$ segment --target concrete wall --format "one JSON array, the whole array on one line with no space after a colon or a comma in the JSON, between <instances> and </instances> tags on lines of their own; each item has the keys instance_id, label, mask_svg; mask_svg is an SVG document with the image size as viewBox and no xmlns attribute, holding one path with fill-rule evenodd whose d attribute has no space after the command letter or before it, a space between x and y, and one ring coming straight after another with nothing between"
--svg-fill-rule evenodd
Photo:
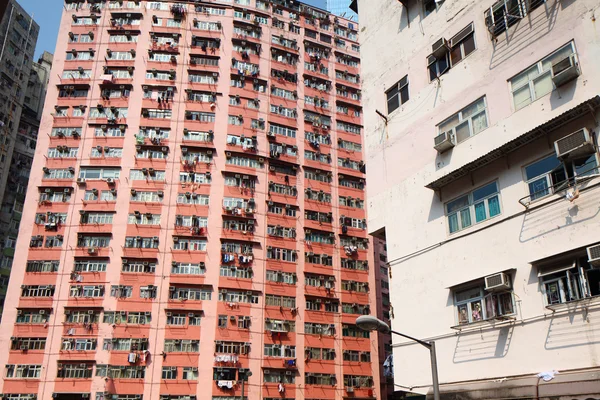
<instances>
[{"instance_id":1,"label":"concrete wall","mask_svg":"<svg viewBox=\"0 0 600 400\"><path fill-rule=\"evenodd\" d=\"M490 37L485 25L484 13L495 1L446 0L434 14L423 17L418 2L407 1L408 9L397 1L375 2L359 0L362 69L368 163L369 228L372 233L384 227L392 271L391 290L394 315L393 328L416 337L439 337L438 356L441 382L451 382L539 372L546 369L569 369L597 365L596 354L599 349L594 331L595 312L552 315L544 306L536 271L530 262L597 241L597 212L598 188L589 189L574 205L563 200L527 211L517 201L529 193L523 178L523 166L553 152L552 141L582 127L598 132L598 111L594 112L509 155L443 188L438 194L424 186L451 172L600 93L600 82L594 78L598 71L600 52L594 1L548 1L495 40ZM452 292L447 287L515 267L514 285L519 307L517 324L458 334L449 328L456 323ZM582 73L579 78L518 111L514 111L508 80L566 43L574 39ZM502 216L449 236L444 203L494 179L498 180L501 196ZM436 125L485 94L488 107L488 128L439 156L433 147L433 139L438 133ZM426 59L434 42L442 36L448 39L473 21L477 50L435 81L429 82ZM429 362L425 349L403 345L395 351L395 383L407 386L427 385L430 381ZM375 110L387 114L385 91L408 73L410 84L410 100L388 116L387 126ZM562 345L557 336L562 329L570 338Z\"/></svg>"}]
</instances>

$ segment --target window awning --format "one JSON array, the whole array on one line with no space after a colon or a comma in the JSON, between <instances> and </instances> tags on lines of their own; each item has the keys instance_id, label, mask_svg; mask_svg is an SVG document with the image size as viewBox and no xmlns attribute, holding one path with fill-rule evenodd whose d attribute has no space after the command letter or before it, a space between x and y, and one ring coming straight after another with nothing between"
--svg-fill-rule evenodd
<instances>
[{"instance_id":1,"label":"window awning","mask_svg":"<svg viewBox=\"0 0 600 400\"><path fill-rule=\"evenodd\" d=\"M557 265L551 267L541 268L538 269L538 277L542 277L550 275L568 270L573 268L576 266L576 262L567 262L565 263L561 263Z\"/></svg>"},{"instance_id":2,"label":"window awning","mask_svg":"<svg viewBox=\"0 0 600 400\"><path fill-rule=\"evenodd\" d=\"M478 281L483 282L484 278L488 276L500 273L506 273L510 274L514 273L515 270L516 272L516 268L507 268L509 269L504 269L499 271L495 270L480 276L476 278L471 279L467 281L458 282L454 284L447 286L446 289L454 290L455 289L459 287L466 286L477 283Z\"/></svg>"},{"instance_id":3,"label":"window awning","mask_svg":"<svg viewBox=\"0 0 600 400\"><path fill-rule=\"evenodd\" d=\"M524 133L512 140L480 157L427 184L425 187L434 190L439 190L443 187L467 175L471 172L477 170L506 155L540 138L591 111L600 108L600 96L594 96L567 111L529 131Z\"/></svg>"}]
</instances>

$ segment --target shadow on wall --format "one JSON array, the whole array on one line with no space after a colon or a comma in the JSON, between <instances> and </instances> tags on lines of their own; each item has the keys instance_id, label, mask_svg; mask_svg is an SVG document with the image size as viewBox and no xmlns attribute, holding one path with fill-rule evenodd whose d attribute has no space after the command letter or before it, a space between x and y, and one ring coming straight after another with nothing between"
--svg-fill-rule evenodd
<instances>
[{"instance_id":1,"label":"shadow on wall","mask_svg":"<svg viewBox=\"0 0 600 400\"><path fill-rule=\"evenodd\" d=\"M498 329L465 333L461 333L457 337L453 359L454 364L477 361L488 359L499 358L505 357L508 353L513 334L514 326L504 326Z\"/></svg>"},{"instance_id":2,"label":"shadow on wall","mask_svg":"<svg viewBox=\"0 0 600 400\"><path fill-rule=\"evenodd\" d=\"M397 3L401 8L400 19L399 17L398 33L409 27L413 24L420 22L418 21L419 13L415 12L411 15L407 7L406 7L401 3Z\"/></svg>"},{"instance_id":3,"label":"shadow on wall","mask_svg":"<svg viewBox=\"0 0 600 400\"><path fill-rule=\"evenodd\" d=\"M544 346L546 350L554 350L580 346L587 346L600 343L600 335L595 334L600 328L600 319L598 319L600 308L600 304L595 300L594 310L586 304L596 299L590 299L576 304L568 305L567 314L556 315L552 315L548 329L545 344ZM590 354L593 358L596 355Z\"/></svg>"},{"instance_id":4,"label":"shadow on wall","mask_svg":"<svg viewBox=\"0 0 600 400\"><path fill-rule=\"evenodd\" d=\"M492 38L493 44L492 56L490 60L490 70L494 69L524 49L530 47L533 43L542 38L554 28L559 7L559 0L553 0L546 3L518 22L497 36L495 42Z\"/></svg>"},{"instance_id":5,"label":"shadow on wall","mask_svg":"<svg viewBox=\"0 0 600 400\"><path fill-rule=\"evenodd\" d=\"M575 205L564 199L562 199L530 211L524 214L519 239L520 243L524 243L534 239L537 239L555 231L584 222L589 221L597 217L600 212L600 190L597 188L582 193ZM559 196L559 194L555 194L554 196Z\"/></svg>"}]
</instances>

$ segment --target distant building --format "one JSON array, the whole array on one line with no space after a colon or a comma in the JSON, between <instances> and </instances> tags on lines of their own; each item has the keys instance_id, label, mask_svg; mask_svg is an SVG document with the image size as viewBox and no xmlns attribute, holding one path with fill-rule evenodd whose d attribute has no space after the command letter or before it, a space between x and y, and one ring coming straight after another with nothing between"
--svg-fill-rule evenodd
<instances>
[{"instance_id":1,"label":"distant building","mask_svg":"<svg viewBox=\"0 0 600 400\"><path fill-rule=\"evenodd\" d=\"M30 91L30 73L33 67L33 58L39 30L39 26L15 0L9 0L0 21L0 174L0 244L2 248L2 255L0 259L0 308L3 303L15 246L26 190L26 185L32 160L37 128L28 130L28 126L36 126L35 120L39 118L37 109L31 114L28 110L27 98ZM6 199L4 194L7 190L12 194ZM44 97L43 93L38 96L38 102ZM23 157L24 151L30 153L28 157ZM24 124L21 118L25 118L28 122ZM32 141L26 138L28 135L33 137ZM30 151L25 151L26 146L30 146ZM19 148L15 154L15 147Z\"/></svg>"},{"instance_id":2,"label":"distant building","mask_svg":"<svg viewBox=\"0 0 600 400\"><path fill-rule=\"evenodd\" d=\"M358 21L358 17L357 13L350 9L351 0L327 0L327 7L326 5L327 10L333 14L340 16L353 21Z\"/></svg>"},{"instance_id":3,"label":"distant building","mask_svg":"<svg viewBox=\"0 0 600 400\"><path fill-rule=\"evenodd\" d=\"M359 315L377 314L375 263L366 224L366 168L363 159L360 69L357 24L302 3L282 0L191 3L187 1L67 1L64 7L25 204L0 333L3 400L199 400L380 399L378 335L361 330L355 323ZM26 102L35 110L34 95Z\"/></svg>"}]
</instances>

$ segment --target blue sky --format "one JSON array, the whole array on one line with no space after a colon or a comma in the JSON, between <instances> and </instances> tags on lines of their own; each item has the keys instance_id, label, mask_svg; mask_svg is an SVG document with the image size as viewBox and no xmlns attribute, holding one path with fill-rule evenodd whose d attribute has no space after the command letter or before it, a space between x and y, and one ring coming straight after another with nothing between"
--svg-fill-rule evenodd
<instances>
[{"instance_id":1,"label":"blue sky","mask_svg":"<svg viewBox=\"0 0 600 400\"><path fill-rule=\"evenodd\" d=\"M17 0L28 13L33 16L35 20L40 26L40 33L37 44L35 54L35 61L45 51L54 52L60 20L63 10L64 0ZM301 0L305 3L321 8L325 8L326 4L326 0Z\"/></svg>"}]
</instances>

